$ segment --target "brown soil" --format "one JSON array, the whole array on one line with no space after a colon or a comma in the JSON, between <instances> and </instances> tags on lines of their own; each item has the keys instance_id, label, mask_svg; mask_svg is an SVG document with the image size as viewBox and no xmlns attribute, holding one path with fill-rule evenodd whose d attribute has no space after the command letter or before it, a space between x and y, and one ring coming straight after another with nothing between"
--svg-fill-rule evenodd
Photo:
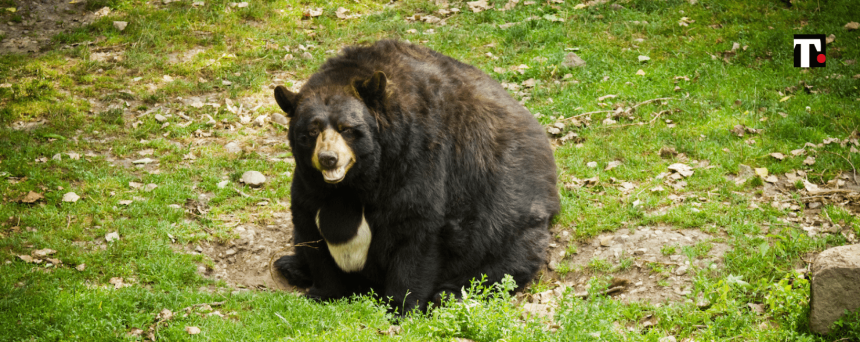
<instances>
[{"instance_id":1,"label":"brown soil","mask_svg":"<svg viewBox=\"0 0 860 342\"><path fill-rule=\"evenodd\" d=\"M21 23L10 20L0 25L0 34L5 36L0 45L0 54L16 53L23 54L40 52L42 48L50 45L52 37L62 32L91 23L97 19L109 13L109 9L101 9L93 11L86 11L86 1L50 0L38 0L30 1L16 0L16 13L22 18Z\"/></svg>"}]
</instances>

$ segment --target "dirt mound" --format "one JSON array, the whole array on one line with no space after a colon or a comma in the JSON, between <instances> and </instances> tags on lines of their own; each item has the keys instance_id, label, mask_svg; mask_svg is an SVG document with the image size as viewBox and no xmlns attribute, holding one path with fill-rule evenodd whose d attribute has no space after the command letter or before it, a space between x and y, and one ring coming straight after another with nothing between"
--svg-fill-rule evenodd
<instances>
[{"instance_id":1,"label":"dirt mound","mask_svg":"<svg viewBox=\"0 0 860 342\"><path fill-rule=\"evenodd\" d=\"M201 274L216 279L224 280L229 285L242 288L284 290L293 291L298 290L287 283L283 277L271 268L271 263L281 256L291 253L291 240L293 227L290 212L284 213L274 213L275 218L273 224L262 226L249 223L243 223L233 228L233 232L238 234L239 238L223 244L214 242L210 243L205 242L192 246L184 246L188 252L204 254L214 262L214 268L208 268L202 265L197 269Z\"/></svg>"},{"instance_id":2,"label":"dirt mound","mask_svg":"<svg viewBox=\"0 0 860 342\"><path fill-rule=\"evenodd\" d=\"M589 241L574 243L576 251L569 256L567 235L562 231L560 239L550 245L549 264L545 274L558 281L562 286L574 288L576 293L585 293L588 288L588 282L594 276L605 273L610 275L620 282L621 287L611 293L619 299L625 301L649 301L653 303L684 300L686 295L690 294L695 270L720 268L723 264L723 256L731 247L724 243L713 241L715 237L696 229L676 230L669 227L639 227L633 230L622 229L612 233L603 234ZM561 270L571 270L563 276Z\"/></svg>"}]
</instances>

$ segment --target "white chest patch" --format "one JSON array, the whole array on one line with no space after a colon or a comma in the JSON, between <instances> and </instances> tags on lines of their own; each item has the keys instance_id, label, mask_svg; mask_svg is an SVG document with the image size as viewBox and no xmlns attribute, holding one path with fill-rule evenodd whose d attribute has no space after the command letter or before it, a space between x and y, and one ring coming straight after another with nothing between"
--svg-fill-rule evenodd
<instances>
[{"instance_id":1,"label":"white chest patch","mask_svg":"<svg viewBox=\"0 0 860 342\"><path fill-rule=\"evenodd\" d=\"M328 248L334 260L341 269L346 272L352 272L361 271L365 265L372 236L369 226L362 212L362 219L356 235L347 242L339 244L334 244L327 242ZM316 216L316 224L319 231L320 228L319 219L320 211L319 209Z\"/></svg>"}]
</instances>

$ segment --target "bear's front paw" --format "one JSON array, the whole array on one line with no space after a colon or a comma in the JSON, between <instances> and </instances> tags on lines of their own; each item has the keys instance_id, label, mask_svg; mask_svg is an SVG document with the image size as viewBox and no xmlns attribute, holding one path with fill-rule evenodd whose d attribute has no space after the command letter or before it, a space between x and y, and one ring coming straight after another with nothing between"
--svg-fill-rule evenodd
<instances>
[{"instance_id":1,"label":"bear's front paw","mask_svg":"<svg viewBox=\"0 0 860 342\"><path fill-rule=\"evenodd\" d=\"M293 286L304 288L310 287L313 283L310 273L309 265L305 262L295 255L286 255L275 261L274 266L287 280Z\"/></svg>"}]
</instances>

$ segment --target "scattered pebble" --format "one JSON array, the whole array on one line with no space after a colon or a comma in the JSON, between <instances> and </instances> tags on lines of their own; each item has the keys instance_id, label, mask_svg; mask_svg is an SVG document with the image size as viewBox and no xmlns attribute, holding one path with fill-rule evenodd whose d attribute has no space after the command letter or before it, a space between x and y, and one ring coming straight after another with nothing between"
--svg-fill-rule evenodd
<instances>
[{"instance_id":1,"label":"scattered pebble","mask_svg":"<svg viewBox=\"0 0 860 342\"><path fill-rule=\"evenodd\" d=\"M266 182L266 177L261 173L257 171L248 171L243 174L241 178L241 182L253 187L258 187L262 185Z\"/></svg>"},{"instance_id":2,"label":"scattered pebble","mask_svg":"<svg viewBox=\"0 0 860 342\"><path fill-rule=\"evenodd\" d=\"M72 192L65 193L62 199L63 202L69 202L73 203L79 200L80 198L76 193Z\"/></svg>"},{"instance_id":3,"label":"scattered pebble","mask_svg":"<svg viewBox=\"0 0 860 342\"><path fill-rule=\"evenodd\" d=\"M224 146L225 150L229 153L235 154L236 153L240 153L242 150L238 143L234 142L230 142Z\"/></svg>"},{"instance_id":4,"label":"scattered pebble","mask_svg":"<svg viewBox=\"0 0 860 342\"><path fill-rule=\"evenodd\" d=\"M105 239L107 242L111 242L119 239L120 238L118 232L110 232L112 233L108 233L105 235Z\"/></svg>"}]
</instances>

